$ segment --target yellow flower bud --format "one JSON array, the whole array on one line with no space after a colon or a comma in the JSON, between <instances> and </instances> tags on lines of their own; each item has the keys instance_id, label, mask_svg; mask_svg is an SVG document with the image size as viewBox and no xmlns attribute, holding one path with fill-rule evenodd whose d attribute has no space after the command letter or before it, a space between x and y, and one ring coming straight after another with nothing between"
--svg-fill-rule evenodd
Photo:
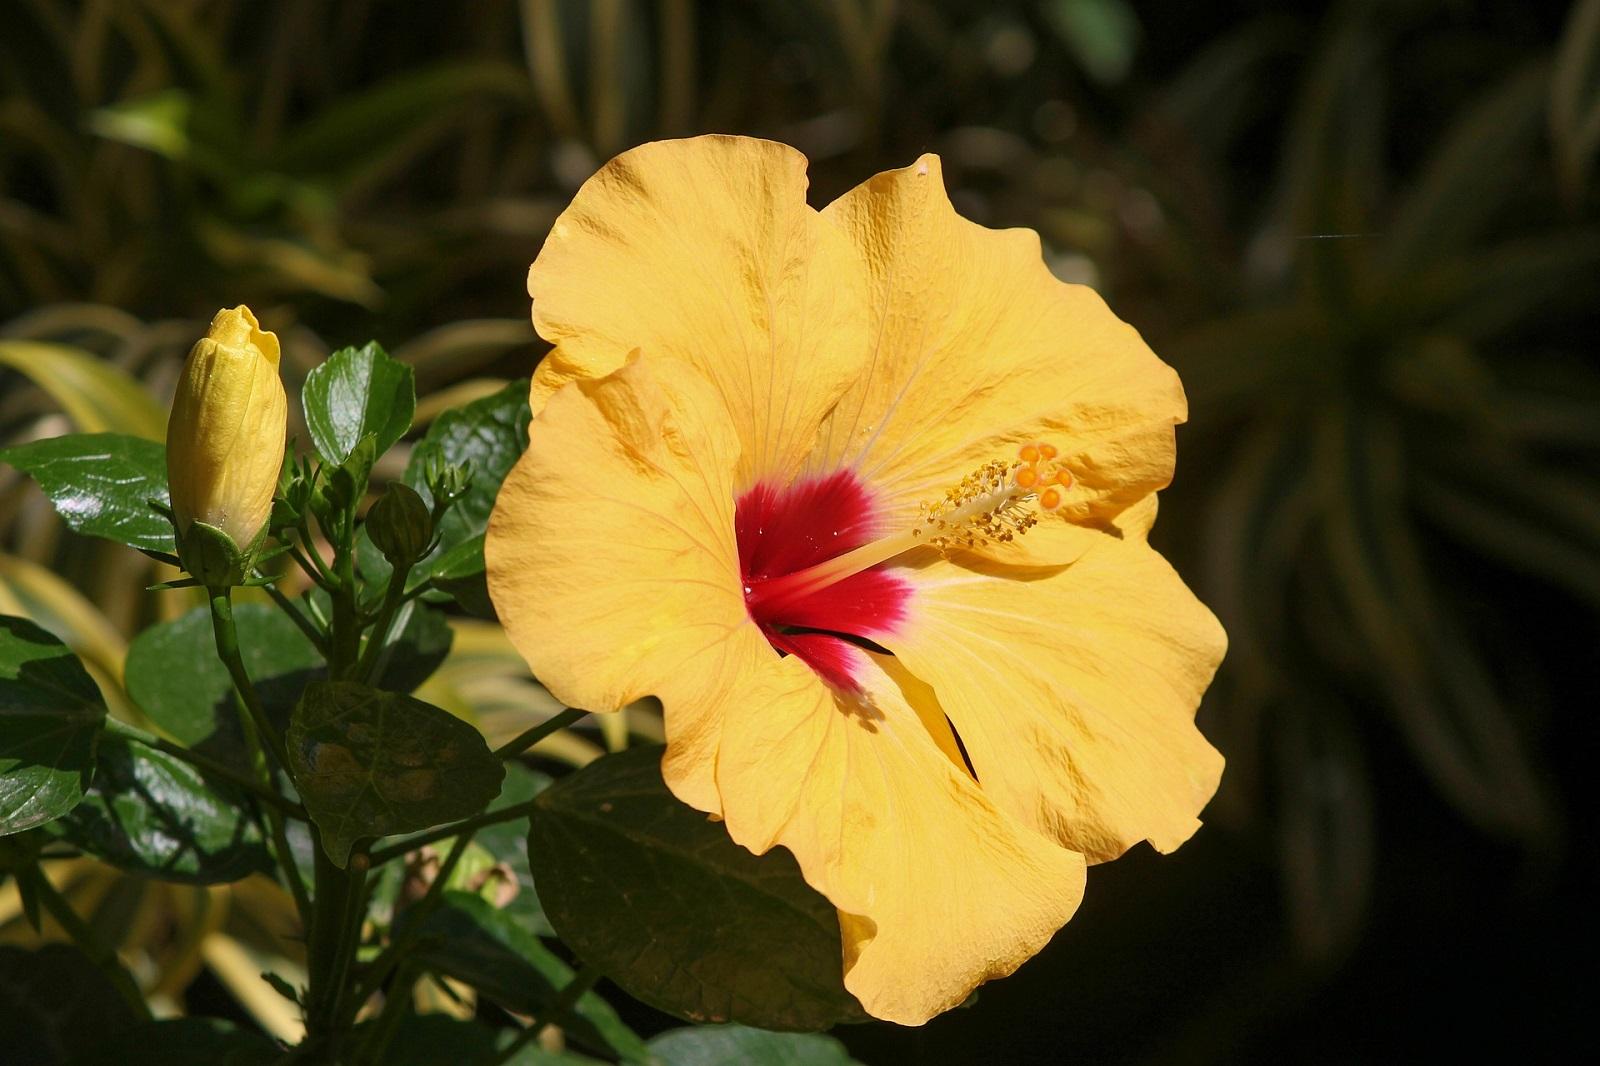
<instances>
[{"instance_id":1,"label":"yellow flower bud","mask_svg":"<svg viewBox=\"0 0 1600 1066\"><path fill-rule=\"evenodd\" d=\"M217 312L206 336L191 348L176 390L167 435L168 477L171 503L180 537L197 521L222 529L241 550L248 550L267 523L284 451L286 424L286 395L279 374L280 343L273 333L261 330L253 313L243 305Z\"/></svg>"}]
</instances>

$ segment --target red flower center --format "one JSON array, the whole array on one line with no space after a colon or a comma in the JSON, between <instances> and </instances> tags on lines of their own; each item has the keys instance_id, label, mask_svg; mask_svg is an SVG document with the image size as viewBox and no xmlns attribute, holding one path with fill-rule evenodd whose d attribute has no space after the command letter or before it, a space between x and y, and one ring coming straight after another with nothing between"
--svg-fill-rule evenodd
<instances>
[{"instance_id":1,"label":"red flower center","mask_svg":"<svg viewBox=\"0 0 1600 1066\"><path fill-rule=\"evenodd\" d=\"M848 470L809 479L779 488L762 482L736 501L735 527L746 603L752 618L775 649L801 658L829 683L845 689L858 688L852 675L849 637L868 641L890 630L903 616L910 586L882 569L864 570L802 596L762 597L763 585L833 558L867 543L879 533L870 496L858 478Z\"/></svg>"}]
</instances>

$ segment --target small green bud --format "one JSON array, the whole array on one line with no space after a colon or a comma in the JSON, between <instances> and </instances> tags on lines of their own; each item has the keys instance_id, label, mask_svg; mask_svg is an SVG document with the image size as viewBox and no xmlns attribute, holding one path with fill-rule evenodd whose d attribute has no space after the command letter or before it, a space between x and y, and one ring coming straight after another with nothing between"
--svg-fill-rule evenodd
<instances>
[{"instance_id":1,"label":"small green bud","mask_svg":"<svg viewBox=\"0 0 1600 1066\"><path fill-rule=\"evenodd\" d=\"M427 551L433 532L430 511L418 493L403 482L391 482L382 496L373 504L366 517L366 526L369 536L392 566L399 568L412 564Z\"/></svg>"},{"instance_id":2,"label":"small green bud","mask_svg":"<svg viewBox=\"0 0 1600 1066\"><path fill-rule=\"evenodd\" d=\"M363 437L347 458L335 467L323 467L321 481L310 501L311 508L325 526L331 524L338 515L353 508L365 493L370 472L375 460L375 437L370 434Z\"/></svg>"},{"instance_id":3,"label":"small green bud","mask_svg":"<svg viewBox=\"0 0 1600 1066\"><path fill-rule=\"evenodd\" d=\"M437 508L441 512L467 493L471 479L471 465L470 461L458 465L446 463L441 455L433 452L425 460L423 469L424 483Z\"/></svg>"}]
</instances>

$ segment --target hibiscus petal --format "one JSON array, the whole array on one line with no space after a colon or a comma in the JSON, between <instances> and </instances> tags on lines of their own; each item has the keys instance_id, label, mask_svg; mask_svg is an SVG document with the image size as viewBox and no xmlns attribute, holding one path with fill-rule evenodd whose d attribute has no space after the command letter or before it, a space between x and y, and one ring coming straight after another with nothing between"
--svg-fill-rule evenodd
<instances>
[{"instance_id":1,"label":"hibiscus petal","mask_svg":"<svg viewBox=\"0 0 1600 1066\"><path fill-rule=\"evenodd\" d=\"M886 511L902 520L989 459L1014 457L1020 445L1037 439L1053 443L1076 482L1061 513L1077 522L1104 523L1170 481L1174 459L1173 426L1186 417L1185 399L1177 377L1092 290L1055 279L1042 260L1039 236L1029 229L991 230L957 216L944 190L938 157L927 155L911 167L879 174L831 204L822 214L846 232L867 260L871 276L872 325L865 367L825 427L809 469L830 470L848 464L885 496ZM998 554L1027 559L1046 546L1022 541Z\"/></svg>"},{"instance_id":2,"label":"hibiscus petal","mask_svg":"<svg viewBox=\"0 0 1600 1066\"><path fill-rule=\"evenodd\" d=\"M1021 571L973 559L931 559L919 567L896 570L913 586L904 622L876 637L910 670L932 686L964 745L985 792L1012 815L1097 862L1115 857L1143 838L1163 852L1175 849L1199 827L1198 815L1217 787L1224 761L1193 725L1194 711L1225 651L1225 636L1212 614L1194 597L1162 557L1141 540L1108 536L1068 567Z\"/></svg>"},{"instance_id":3,"label":"hibiscus petal","mask_svg":"<svg viewBox=\"0 0 1600 1066\"><path fill-rule=\"evenodd\" d=\"M683 709L667 721L674 758L715 751L717 724L708 709L726 684L725 660L773 655L743 606L733 528L733 467L741 451L714 389L691 370L674 364L659 376L648 359L637 357L608 378L576 382L556 393L529 427L529 446L500 489L485 542L489 591L509 638L550 692L567 704L593 711L613 711L645 695L657 695ZM713 793L684 798L703 807L716 803Z\"/></svg>"},{"instance_id":4,"label":"hibiscus petal","mask_svg":"<svg viewBox=\"0 0 1600 1066\"><path fill-rule=\"evenodd\" d=\"M788 146L747 138L709 136L642 145L612 160L586 182L552 229L528 277L535 327L557 347L538 369L531 394L535 412L566 381L604 376L619 367L634 347L653 360L671 359L697 368L720 394L739 440L747 444L738 473L739 489L767 478L784 485L797 471L821 421L857 370L867 343L864 264L844 236L806 204L806 159Z\"/></svg>"},{"instance_id":5,"label":"hibiscus petal","mask_svg":"<svg viewBox=\"0 0 1600 1066\"><path fill-rule=\"evenodd\" d=\"M847 696L827 687L796 658L766 662L738 682L724 707L722 739L715 770L726 825L734 840L759 853L779 844L794 853L805 878L840 910L846 985L873 1016L916 1025L964 1000L982 981L1008 974L1038 951L1075 911L1083 891L1084 860L1002 813L959 763L953 738L927 687L910 680L903 690L884 670L891 661L850 647L860 694Z\"/></svg>"}]
</instances>

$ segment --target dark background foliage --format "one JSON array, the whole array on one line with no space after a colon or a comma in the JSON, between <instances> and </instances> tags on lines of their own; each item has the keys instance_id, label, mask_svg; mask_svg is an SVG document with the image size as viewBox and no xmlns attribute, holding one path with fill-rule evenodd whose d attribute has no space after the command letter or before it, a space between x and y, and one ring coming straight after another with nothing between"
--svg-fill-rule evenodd
<instances>
[{"instance_id":1,"label":"dark background foliage","mask_svg":"<svg viewBox=\"0 0 1600 1066\"><path fill-rule=\"evenodd\" d=\"M161 396L196 326L220 305L247 302L286 337L292 378L334 346L375 336L416 367L423 392L526 373L542 349L528 325L523 277L553 217L597 164L633 142L712 130L792 142L811 158L814 203L929 149L943 154L956 206L980 223L1035 227L1059 276L1092 284L1182 372L1193 406L1155 540L1229 627L1233 648L1200 719L1230 765L1204 831L1171 858L1140 851L1092 873L1084 909L1038 959L923 1030L852 1026L838 1033L863 1061L1388 1061L1500 1052L1544 1058L1577 1051L1594 941L1592 777L1600 573L1600 366L1594 346L1600 250L1593 167L1600 136L1600 4L1499 4L1479 0L1135 5L1124 0L631 0L488 0L474 4L211 0L0 0L0 339L69 342L133 373ZM38 434L41 409L25 371L0 361L0 436ZM103 581L104 565L7 517L6 548ZM202 981L190 1005L219 1009Z\"/></svg>"}]
</instances>

